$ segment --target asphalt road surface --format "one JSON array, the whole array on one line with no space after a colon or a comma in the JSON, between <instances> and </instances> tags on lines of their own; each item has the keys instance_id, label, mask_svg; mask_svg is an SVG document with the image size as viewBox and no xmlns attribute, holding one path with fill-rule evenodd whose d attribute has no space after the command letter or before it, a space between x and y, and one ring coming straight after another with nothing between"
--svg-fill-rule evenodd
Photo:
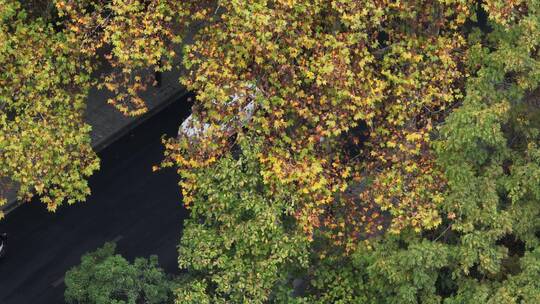
<instances>
[{"instance_id":1,"label":"asphalt road surface","mask_svg":"<svg viewBox=\"0 0 540 304\"><path fill-rule=\"evenodd\" d=\"M183 119L188 115L189 107L185 99L176 101L101 152L101 170L90 179L92 194L86 202L63 206L55 213L49 213L39 201L35 200L16 209L0 222L0 232L4 231L9 233L9 244L7 256L0 263L0 304L63 303L64 284L63 277L67 270L80 262L80 256L101 246L108 241L117 241L119 252L130 260L138 256L146 257L157 253L161 265L168 273L177 273L177 245L181 235L183 219L188 215L182 205L177 173L172 168L153 173L151 167L161 161L163 150L160 137L164 134L174 135Z\"/></svg>"}]
</instances>

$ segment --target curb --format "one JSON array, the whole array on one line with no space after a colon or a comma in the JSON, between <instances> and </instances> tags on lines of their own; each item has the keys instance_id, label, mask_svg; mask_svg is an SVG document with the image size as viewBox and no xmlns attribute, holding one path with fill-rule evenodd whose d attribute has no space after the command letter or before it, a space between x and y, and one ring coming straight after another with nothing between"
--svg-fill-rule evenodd
<instances>
[{"instance_id":1,"label":"curb","mask_svg":"<svg viewBox=\"0 0 540 304\"><path fill-rule=\"evenodd\" d=\"M165 101L157 105L144 114L130 122L125 126L119 129L110 136L104 140L98 143L92 147L97 154L119 139L144 122L152 117L171 104L175 101L184 97L191 93L183 88L179 88L181 89L176 90L169 96L164 99Z\"/></svg>"}]
</instances>

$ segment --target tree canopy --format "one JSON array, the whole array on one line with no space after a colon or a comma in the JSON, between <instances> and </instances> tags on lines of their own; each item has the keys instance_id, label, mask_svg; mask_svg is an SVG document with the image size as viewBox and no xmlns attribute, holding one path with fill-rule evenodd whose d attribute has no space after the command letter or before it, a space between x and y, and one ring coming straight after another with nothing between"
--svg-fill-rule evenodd
<instances>
[{"instance_id":1,"label":"tree canopy","mask_svg":"<svg viewBox=\"0 0 540 304\"><path fill-rule=\"evenodd\" d=\"M53 210L66 199L69 203L84 200L90 190L85 179L99 168L99 162L90 145L90 128L83 120L86 96L90 84L88 70L84 68L88 63L80 55L76 46L70 43L67 34L55 30L52 24L30 17L17 1L11 0L0 0L0 78L0 179L8 178L19 186L18 197L28 199L35 193L39 194L49 210ZM5 198L0 192L0 205Z\"/></svg>"},{"instance_id":2,"label":"tree canopy","mask_svg":"<svg viewBox=\"0 0 540 304\"><path fill-rule=\"evenodd\" d=\"M285 272L306 282L304 296L277 292L293 288L291 280L276 280L270 302L311 303L538 303L538 263L539 209L537 165L539 78L538 60L540 5L537 1L501 2L436 1L387 3L340 1L316 2L231 2L203 17L212 20L189 49L183 62L190 71L182 82L199 92L194 114L205 134L195 139L184 134L169 143L169 162L177 164L184 179L182 185L189 204L198 205L207 186L196 178L202 168L220 168L221 160L235 144L230 135L248 133L262 143L257 159L264 182L275 196L282 191L296 197L294 216L310 241L309 266ZM234 132L222 125L233 121L251 101L256 104L253 119L237 124ZM206 295L215 296L214 290L203 289ZM231 102L215 102L239 96ZM212 202L206 201L205 208L213 208Z\"/></svg>"},{"instance_id":3,"label":"tree canopy","mask_svg":"<svg viewBox=\"0 0 540 304\"><path fill-rule=\"evenodd\" d=\"M66 287L65 298L68 303L122 304L136 304L141 303L152 304L170 303L174 282L170 281L162 269L158 267L157 256L153 256L148 259L138 258L132 264L114 251L117 246L113 243L106 243L103 247L85 255L81 259L81 264L73 268L66 273L65 279Z\"/></svg>"},{"instance_id":4,"label":"tree canopy","mask_svg":"<svg viewBox=\"0 0 540 304\"><path fill-rule=\"evenodd\" d=\"M200 169L195 173L197 183L200 187L191 206L191 218L184 223L185 231L180 242L179 253L179 266L188 270L190 277L177 292L179 303L231 303L266 303L273 295L279 283L292 280L291 274L307 266L309 253L309 243L305 234L295 221L293 216L295 197L285 193L277 195L264 183L257 157L260 146L254 147L252 138L240 139L241 155L235 158L229 155L221 159L211 169Z\"/></svg>"},{"instance_id":5,"label":"tree canopy","mask_svg":"<svg viewBox=\"0 0 540 304\"><path fill-rule=\"evenodd\" d=\"M178 140L173 148L174 160L183 170L207 165L224 153L231 132L219 126L239 115L239 111L255 100L255 114L247 125L237 123L236 130L247 128L265 141L260 156L265 181L274 187L293 186L300 199L295 215L309 235L316 228L325 227L352 240L376 233L381 224L376 217L384 210L392 214L391 229L396 232L405 227L434 228L440 221L436 206L441 202L443 180L440 173L434 166L433 156L429 148L429 135L434 125L461 94L458 86L463 75L457 61L463 55L464 39L458 26L463 24L469 8L458 1L437 2L431 0L417 6L413 3L338 1L241 1L221 4L214 10L190 6L192 19L204 18L209 24L198 32L196 42L187 48L184 63L189 72L182 80L187 87L198 92L194 115L201 124L210 126L207 139L194 146L189 137ZM362 195L362 202L344 197L336 204L335 193L345 190L352 181L358 181L371 178L370 188ZM189 201L191 189L196 186L187 179L183 184L185 198ZM245 96L233 102L225 102L234 94ZM360 129L366 129L368 136L358 134Z\"/></svg>"},{"instance_id":6,"label":"tree canopy","mask_svg":"<svg viewBox=\"0 0 540 304\"><path fill-rule=\"evenodd\" d=\"M400 1L306 0L202 1L129 0L54 0L46 14L30 12L15 0L0 1L0 103L0 176L21 184L20 197L29 197L36 191L52 211L64 200L71 202L84 199L89 190L84 179L99 167L89 144L89 127L82 122L86 92L94 83L115 93L110 102L126 115L142 114L147 108L138 94L153 82L152 73L171 69L175 57L181 53L183 74L179 81L197 94L187 132L165 140L166 152L162 167L176 167L181 178L184 204L192 210L179 246L179 264L186 272L175 292L177 303L540 303L540 239L540 137L540 2L536 0L450 0ZM97 81L89 76L103 66L103 58L113 69ZM192 43L180 46L187 29L197 29ZM91 267L82 272L96 273Z\"/></svg>"}]
</instances>

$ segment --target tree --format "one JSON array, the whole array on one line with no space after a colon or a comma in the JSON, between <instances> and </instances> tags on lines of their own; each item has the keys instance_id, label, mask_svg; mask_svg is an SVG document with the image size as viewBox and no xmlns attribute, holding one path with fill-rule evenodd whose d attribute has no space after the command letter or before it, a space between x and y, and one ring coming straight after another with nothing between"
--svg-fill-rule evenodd
<instances>
[{"instance_id":1,"label":"tree","mask_svg":"<svg viewBox=\"0 0 540 304\"><path fill-rule=\"evenodd\" d=\"M186 220L184 230L179 249L179 266L188 270L190 278L184 282L177 292L177 303L265 303L274 297L276 292L285 286L291 290L295 273L308 263L309 243L301 228L295 223L293 215L295 200L294 196L283 194L277 195L263 182L257 157L259 147L249 138L242 138L238 140L242 151L238 158L228 155L216 162L215 166L195 171L194 178L199 186L198 190L190 207L190 219Z\"/></svg>"},{"instance_id":2,"label":"tree","mask_svg":"<svg viewBox=\"0 0 540 304\"><path fill-rule=\"evenodd\" d=\"M20 186L18 193L19 198L30 199L34 193L38 194L49 210L54 211L65 199L69 203L83 200L90 192L85 178L100 167L97 158L90 145L90 127L82 121L85 105L85 99L90 84L89 75L85 68L88 64L69 41L69 37L65 34L56 32L51 24L47 24L41 18L35 19L29 18L18 2L11 0L0 0L0 8L0 72L0 179L9 179ZM0 205L6 200L0 193Z\"/></svg>"},{"instance_id":3,"label":"tree","mask_svg":"<svg viewBox=\"0 0 540 304\"><path fill-rule=\"evenodd\" d=\"M98 160L90 145L90 127L84 123L83 116L88 89L92 86L105 87L115 94L109 101L126 115L137 115L146 112L146 106L139 95L148 85L152 74L148 70L159 72L171 69L179 39L179 24L175 23L178 10L172 1L90 1L38 0L20 2L16 0L1 0L0 26L2 42L0 46L0 178L3 190L5 181L19 187L18 198L27 200L37 193L52 212L65 200L69 203L83 200L90 192L85 179L99 168ZM0 193L0 205L5 202L4 193ZM112 66L112 70L106 65L105 60ZM99 80L94 77L101 72Z\"/></svg>"},{"instance_id":4,"label":"tree","mask_svg":"<svg viewBox=\"0 0 540 304\"><path fill-rule=\"evenodd\" d=\"M385 211L391 214L391 230L397 233L403 228L411 226L417 229L437 227L441 220L436 207L441 203L444 179L437 169L430 148L430 134L434 126L459 99L463 72L459 65L465 46L461 27L469 13L470 4L460 1L392 2L320 1L236 1L227 3L217 2L210 8L183 1L181 7L188 22L204 21L207 25L198 32L194 44L186 48L184 62L189 73L181 80L187 87L198 92L193 114L200 128L206 128L207 137L194 143L193 138L185 137L168 142L170 162L178 165L181 173L188 177L183 181L184 197L189 203L192 189L198 186L189 177L190 170L209 165L227 150L229 136L244 127L264 141L259 159L262 165L265 182L274 188L293 187L301 199L297 206L295 215L309 235L319 228L329 229L338 243L348 243L381 232L380 215ZM357 198L334 200L334 194L344 190L351 184L361 180L371 180L360 205ZM254 116L247 124L236 124L233 129L220 127L242 115L241 111L254 100ZM360 125L367 125L368 136L353 133ZM231 103L230 96L244 96Z\"/></svg>"},{"instance_id":5,"label":"tree","mask_svg":"<svg viewBox=\"0 0 540 304\"><path fill-rule=\"evenodd\" d=\"M215 24L200 34L204 39L190 49L193 55L185 61L194 73L183 81L200 91L199 105L193 109L204 137L182 136L178 141L168 141L170 163L176 163L185 179L183 188L196 201L197 193L207 191L193 173L220 163L223 147L231 147L230 136L234 133L222 128L224 122L231 121L254 99L258 109L251 122L237 125L263 142L258 156L262 175L275 194L284 188L298 198L295 207L304 208L306 203L325 206L322 212L307 220L316 229L306 231L313 238L309 267L297 270L309 279L305 297L290 297L289 293L280 293L275 302L301 303L538 303L538 232L540 231L538 182L538 52L540 18L539 3L533 1L488 1L479 10L489 16L489 24L481 30L462 27L460 16L443 9L445 18L452 17L447 29L436 29L436 38L447 35L456 40L445 40L445 48L456 43L449 53L419 48L412 55L401 50L397 60L385 47L374 49L383 64L375 65L372 75L385 70L385 83L378 111L369 112L365 107L361 120L379 127L371 129L358 168L372 180L360 197L363 201L349 201L350 206L341 207L334 196L342 190L334 187L325 174L328 166L344 168L332 152L340 147L338 134L333 136L329 130L343 122L347 128L355 125L352 95L293 95L308 88L312 89L317 80L332 84L328 86L331 94L347 85L346 79L336 75L336 62L327 74L317 73L301 64L310 60L324 60L325 52L303 52L312 49L304 44L293 58L285 51L289 45L306 39L304 34L319 30L324 33L325 17L333 16L334 2L327 7L316 2L311 8L277 2L272 6L242 2L226 5L221 14L214 15ZM332 222L319 222L329 214L338 220L335 225L357 232L365 225L358 218L370 216L365 204L371 200L382 209L387 209L392 217L390 232L362 242L349 234L343 234L353 245L342 250L323 241L334 237L326 232L335 227ZM326 178L317 186L332 194L330 201L308 195L313 192L296 191L313 182L313 175ZM428 64L411 73L414 63L399 64L403 59L426 56L434 66L432 73ZM423 20L417 7L395 17L410 32L407 15ZM194 284L198 296L212 302L212 294L203 280ZM414 46L415 36L397 35L396 45L390 44L390 51L405 43ZM312 88L306 85L302 70L315 74ZM341 107L351 111L332 124L332 117L339 115ZM369 82L372 79L355 73L352 80ZM330 37L344 34L340 22ZM395 11L386 11L382 28ZM310 100L319 115L301 102ZM231 101L228 96L239 95L245 98ZM456 89L444 96L444 87ZM296 214L300 224L305 226L305 219ZM468 55L458 58L461 48ZM345 50L355 49L356 45L346 45ZM294 25L294 20L300 29L285 28ZM415 125L404 122L410 117ZM361 62L361 56L349 62ZM466 34L468 42L459 39Z\"/></svg>"},{"instance_id":6,"label":"tree","mask_svg":"<svg viewBox=\"0 0 540 304\"><path fill-rule=\"evenodd\" d=\"M322 261L312 266L315 270L307 302L383 303L536 303L540 299L538 258L540 197L538 191L538 153L536 145L538 138L538 99L539 77L537 49L540 42L537 29L540 19L538 2L523 1L518 4L486 2L485 8L490 17L490 33L475 31L470 35L470 51L466 62L472 75L468 80L462 105L451 113L439 131L440 135L434 147L438 162L444 173L448 186L439 212L445 215L440 228L420 234L402 231L398 238L386 236L380 240L370 240L367 246L362 244L350 257L340 255ZM337 272L333 268L336 264L345 265Z\"/></svg>"},{"instance_id":7,"label":"tree","mask_svg":"<svg viewBox=\"0 0 540 304\"><path fill-rule=\"evenodd\" d=\"M464 290L463 296L501 303L536 302L539 297L538 288L532 277L538 276L537 269L540 222L538 218L540 207L538 147L538 104L540 77L537 49L540 45L540 38L537 29L540 24L539 4L535 1L522 1L517 5L492 1L485 6L492 19L489 24L492 31L484 36L478 33L471 35L471 49L468 62L475 75L468 80L463 105L452 113L441 130L441 139L435 146L439 161L444 170L449 186L444 206L445 211L452 220L451 227L459 236L460 271L466 275L475 270L476 276L492 279L472 285L470 280L462 280L459 285Z\"/></svg>"},{"instance_id":8,"label":"tree","mask_svg":"<svg viewBox=\"0 0 540 304\"><path fill-rule=\"evenodd\" d=\"M148 84L157 81L149 71L161 72L171 69L173 60L176 55L175 47L179 45L183 28L177 22L179 10L177 1L151 0L121 1L95 0L54 0L59 16L64 19L65 32L69 33L73 43L77 45L82 53L92 58L98 53L104 53L104 57L113 69L102 76L98 85L99 89L105 87L113 93L113 97L108 101L124 114L134 116L145 113L147 109L145 103L139 95L147 88ZM95 62L94 69L98 66L99 62Z\"/></svg>"},{"instance_id":9,"label":"tree","mask_svg":"<svg viewBox=\"0 0 540 304\"><path fill-rule=\"evenodd\" d=\"M65 298L68 303L117 304L137 304L141 303L154 304L168 303L172 301L172 292L174 284L158 266L157 257L152 255L149 259L137 258L132 265L121 256L115 253L115 243L106 243L104 246L91 253L85 254L81 259L81 264L73 268L66 273L65 280L66 285Z\"/></svg>"}]
</instances>

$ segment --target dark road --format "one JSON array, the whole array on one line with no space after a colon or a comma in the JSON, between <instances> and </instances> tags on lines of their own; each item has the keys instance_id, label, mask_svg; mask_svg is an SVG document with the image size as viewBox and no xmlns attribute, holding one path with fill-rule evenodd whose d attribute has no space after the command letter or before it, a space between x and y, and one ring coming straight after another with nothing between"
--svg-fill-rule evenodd
<instances>
[{"instance_id":1,"label":"dark road","mask_svg":"<svg viewBox=\"0 0 540 304\"><path fill-rule=\"evenodd\" d=\"M85 202L59 208L55 214L47 212L45 206L36 200L23 205L8 215L0 223L0 232L4 231L9 233L9 244L7 256L0 263L0 304L13 304L64 303L63 298L64 289L63 276L68 269L80 262L80 256L101 246L108 241L117 241L119 252L130 260L138 256L158 255L160 264L168 273L178 272L176 247L181 235L182 221L188 214L182 206L177 174L172 168L153 173L151 168L162 159L163 147L160 139L163 134L174 135L183 119L187 117L189 107L186 100L178 100L145 122L101 152L101 170L90 179L92 194Z\"/></svg>"}]
</instances>

